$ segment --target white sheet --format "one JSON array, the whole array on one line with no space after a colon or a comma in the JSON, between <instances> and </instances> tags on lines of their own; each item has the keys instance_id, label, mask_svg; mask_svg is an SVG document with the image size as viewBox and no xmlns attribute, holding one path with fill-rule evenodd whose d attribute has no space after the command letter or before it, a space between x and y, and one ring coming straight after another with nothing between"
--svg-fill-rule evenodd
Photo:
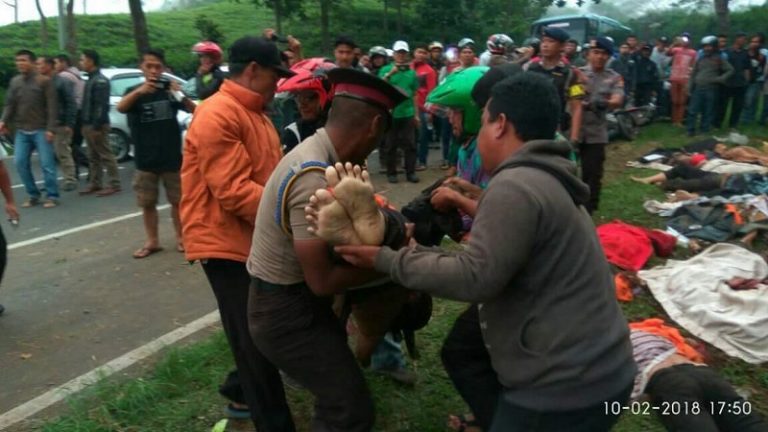
<instances>
[{"instance_id":1,"label":"white sheet","mask_svg":"<svg viewBox=\"0 0 768 432\"><path fill-rule=\"evenodd\" d=\"M746 163L736 162L717 158L709 160L699 167L704 171L713 172L721 174L761 173L763 174L768 173L768 168L759 165Z\"/></svg>"},{"instance_id":2,"label":"white sheet","mask_svg":"<svg viewBox=\"0 0 768 432\"><path fill-rule=\"evenodd\" d=\"M653 294L662 305L670 317L692 334L722 350L730 356L737 357L754 364L768 361L768 286L760 285L756 290L734 291L724 283L734 277L761 279L768 277L768 264L759 256L735 245L724 243L717 243L696 256L686 261L670 260L663 266L639 272L639 276L645 280Z\"/></svg>"}]
</instances>

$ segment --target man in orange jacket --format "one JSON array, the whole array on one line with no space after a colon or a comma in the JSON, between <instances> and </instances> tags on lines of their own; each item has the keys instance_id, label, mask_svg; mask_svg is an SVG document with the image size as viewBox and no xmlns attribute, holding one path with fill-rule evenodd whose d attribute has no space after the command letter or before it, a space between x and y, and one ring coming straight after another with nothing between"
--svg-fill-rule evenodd
<instances>
[{"instance_id":1,"label":"man in orange jacket","mask_svg":"<svg viewBox=\"0 0 768 432\"><path fill-rule=\"evenodd\" d=\"M183 243L188 261L200 261L217 300L224 330L233 353L244 395L254 424L259 431L291 431L295 429L286 403L278 370L265 358L252 342L248 329L247 308L250 279L246 267L256 215L266 182L282 156L278 135L264 109L274 96L278 78L293 76L293 72L283 67L278 50L273 43L254 37L244 37L234 42L229 51L230 78L224 81L219 91L198 108L186 138L181 176L182 196L180 204Z\"/></svg>"}]
</instances>

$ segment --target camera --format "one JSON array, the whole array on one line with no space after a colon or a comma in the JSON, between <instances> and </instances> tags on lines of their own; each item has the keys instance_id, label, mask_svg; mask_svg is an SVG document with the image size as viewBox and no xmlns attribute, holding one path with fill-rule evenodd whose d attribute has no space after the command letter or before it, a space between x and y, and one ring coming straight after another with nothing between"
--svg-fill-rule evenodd
<instances>
[{"instance_id":1,"label":"camera","mask_svg":"<svg viewBox=\"0 0 768 432\"><path fill-rule=\"evenodd\" d=\"M155 87L160 90L169 90L171 85L171 80L165 77L160 77L152 82Z\"/></svg>"}]
</instances>

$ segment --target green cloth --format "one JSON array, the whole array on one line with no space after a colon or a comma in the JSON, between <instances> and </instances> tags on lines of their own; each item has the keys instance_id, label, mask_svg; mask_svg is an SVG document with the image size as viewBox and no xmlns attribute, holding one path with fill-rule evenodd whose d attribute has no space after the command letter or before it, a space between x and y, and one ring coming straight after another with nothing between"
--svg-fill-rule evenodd
<instances>
[{"instance_id":1,"label":"green cloth","mask_svg":"<svg viewBox=\"0 0 768 432\"><path fill-rule=\"evenodd\" d=\"M405 118L412 118L416 116L414 101L414 96L419 86L417 76L414 70L410 69L406 71L400 71L396 73L389 78L388 82L403 91L409 98L397 106L392 113L392 117L396 119ZM392 63L381 68L379 72L379 77L383 79L394 66Z\"/></svg>"}]
</instances>

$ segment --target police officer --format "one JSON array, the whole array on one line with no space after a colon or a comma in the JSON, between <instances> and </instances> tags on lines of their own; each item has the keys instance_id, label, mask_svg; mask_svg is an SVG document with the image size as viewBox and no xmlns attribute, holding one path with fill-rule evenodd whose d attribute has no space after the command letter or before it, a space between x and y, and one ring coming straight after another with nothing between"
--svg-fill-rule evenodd
<instances>
[{"instance_id":1,"label":"police officer","mask_svg":"<svg viewBox=\"0 0 768 432\"><path fill-rule=\"evenodd\" d=\"M586 79L586 97L583 101L584 114L579 145L582 179L590 188L590 200L586 209L591 213L598 209L599 199L605 154L605 147L608 142L608 135L606 113L610 110L620 108L624 101L624 81L620 74L606 67L609 60L613 54L613 43L605 37L599 37L591 41L587 66L580 68Z\"/></svg>"},{"instance_id":2,"label":"police officer","mask_svg":"<svg viewBox=\"0 0 768 432\"><path fill-rule=\"evenodd\" d=\"M340 162L362 163L383 137L390 123L390 110L408 98L394 86L372 75L352 69L337 68L328 72L328 78L335 86L335 94L325 127L305 140L284 157L275 169L265 187L256 217L254 234L247 266L252 279L249 304L250 328L254 342L272 363L312 393L316 399L312 430L361 432L370 430L373 425L373 404L361 371L347 343L346 331L332 311L333 295L343 293L347 288L361 285L381 277L375 273L358 269L333 258L329 244L309 232L304 210L316 190L326 188L325 166Z\"/></svg>"},{"instance_id":3,"label":"police officer","mask_svg":"<svg viewBox=\"0 0 768 432\"><path fill-rule=\"evenodd\" d=\"M564 45L570 38L569 34L560 28L547 27L542 31L540 46L540 57L525 64L524 70L542 74L550 77L558 92L561 104L561 131L567 131L571 141L576 142L579 137L583 111L581 101L584 96L583 78L577 69L565 63L563 56Z\"/></svg>"}]
</instances>

